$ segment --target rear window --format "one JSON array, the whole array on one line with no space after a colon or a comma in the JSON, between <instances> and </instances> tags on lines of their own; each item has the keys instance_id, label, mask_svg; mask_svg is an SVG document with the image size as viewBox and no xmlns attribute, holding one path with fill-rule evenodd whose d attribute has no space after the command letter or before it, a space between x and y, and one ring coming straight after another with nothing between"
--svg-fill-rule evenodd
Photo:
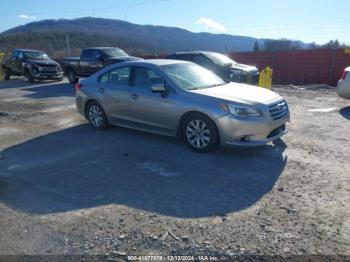
<instances>
[{"instance_id":1,"label":"rear window","mask_svg":"<svg viewBox=\"0 0 350 262\"><path fill-rule=\"evenodd\" d=\"M129 83L131 68L129 67L122 67L107 72L100 76L98 81L103 84L107 84L124 85L128 85Z\"/></svg>"}]
</instances>

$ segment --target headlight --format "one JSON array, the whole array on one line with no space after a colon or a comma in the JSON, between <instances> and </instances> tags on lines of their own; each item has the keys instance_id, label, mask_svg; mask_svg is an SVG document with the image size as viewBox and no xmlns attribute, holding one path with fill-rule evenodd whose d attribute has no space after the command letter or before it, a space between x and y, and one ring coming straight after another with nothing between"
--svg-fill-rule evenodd
<instances>
[{"instance_id":1,"label":"headlight","mask_svg":"<svg viewBox=\"0 0 350 262\"><path fill-rule=\"evenodd\" d=\"M237 116L238 117L263 117L263 114L261 110L260 109L249 106L245 106L228 104L223 106L226 110L227 111L233 115Z\"/></svg>"}]
</instances>

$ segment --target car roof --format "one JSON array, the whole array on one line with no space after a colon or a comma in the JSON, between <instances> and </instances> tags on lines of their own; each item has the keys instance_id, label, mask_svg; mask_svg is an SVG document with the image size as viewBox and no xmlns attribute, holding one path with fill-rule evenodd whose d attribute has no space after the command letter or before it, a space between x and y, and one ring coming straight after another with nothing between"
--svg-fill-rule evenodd
<instances>
[{"instance_id":1,"label":"car roof","mask_svg":"<svg viewBox=\"0 0 350 262\"><path fill-rule=\"evenodd\" d=\"M204 51L186 51L182 52L177 52L174 54L173 55L189 54L200 54L213 53L217 53L219 52Z\"/></svg>"},{"instance_id":2,"label":"car roof","mask_svg":"<svg viewBox=\"0 0 350 262\"><path fill-rule=\"evenodd\" d=\"M116 48L120 49L117 47L91 47L89 48L84 48L84 50L88 50L95 49L99 50L106 49L112 49Z\"/></svg>"},{"instance_id":3,"label":"car roof","mask_svg":"<svg viewBox=\"0 0 350 262\"><path fill-rule=\"evenodd\" d=\"M141 60L125 62L121 63L122 64L127 65L125 64L132 65L140 65L138 66L146 65L159 66L175 64L186 63L190 63L190 62L178 60L164 59L151 59L147 60ZM118 65L117 63L116 65Z\"/></svg>"}]
</instances>

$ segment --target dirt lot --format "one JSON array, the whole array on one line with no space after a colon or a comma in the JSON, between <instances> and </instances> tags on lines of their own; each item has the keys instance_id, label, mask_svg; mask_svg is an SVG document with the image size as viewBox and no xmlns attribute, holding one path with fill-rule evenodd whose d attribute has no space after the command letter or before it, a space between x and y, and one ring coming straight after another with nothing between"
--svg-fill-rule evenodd
<instances>
[{"instance_id":1,"label":"dirt lot","mask_svg":"<svg viewBox=\"0 0 350 262\"><path fill-rule=\"evenodd\" d=\"M229 258L254 259L258 257L288 256L322 255L337 256L350 254L350 102L337 97L333 89L319 86L297 87L275 87L275 91L283 95L290 104L292 122L288 126L290 132L278 143L257 148L242 148L222 149L210 154L196 154L176 139L114 127L102 132L92 130L74 108L74 88L65 82L55 83L29 84L19 79L0 83L0 255L82 255L100 254L102 259L125 259L127 255L210 255L219 259Z\"/></svg>"}]
</instances>

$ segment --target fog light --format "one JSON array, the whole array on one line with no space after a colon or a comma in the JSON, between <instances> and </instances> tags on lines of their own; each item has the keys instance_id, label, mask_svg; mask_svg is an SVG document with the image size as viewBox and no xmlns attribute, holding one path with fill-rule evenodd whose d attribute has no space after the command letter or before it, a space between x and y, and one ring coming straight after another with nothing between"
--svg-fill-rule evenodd
<instances>
[{"instance_id":1,"label":"fog light","mask_svg":"<svg viewBox=\"0 0 350 262\"><path fill-rule=\"evenodd\" d=\"M241 137L240 141L244 142L248 142L251 141L251 137L254 135L245 135Z\"/></svg>"}]
</instances>

